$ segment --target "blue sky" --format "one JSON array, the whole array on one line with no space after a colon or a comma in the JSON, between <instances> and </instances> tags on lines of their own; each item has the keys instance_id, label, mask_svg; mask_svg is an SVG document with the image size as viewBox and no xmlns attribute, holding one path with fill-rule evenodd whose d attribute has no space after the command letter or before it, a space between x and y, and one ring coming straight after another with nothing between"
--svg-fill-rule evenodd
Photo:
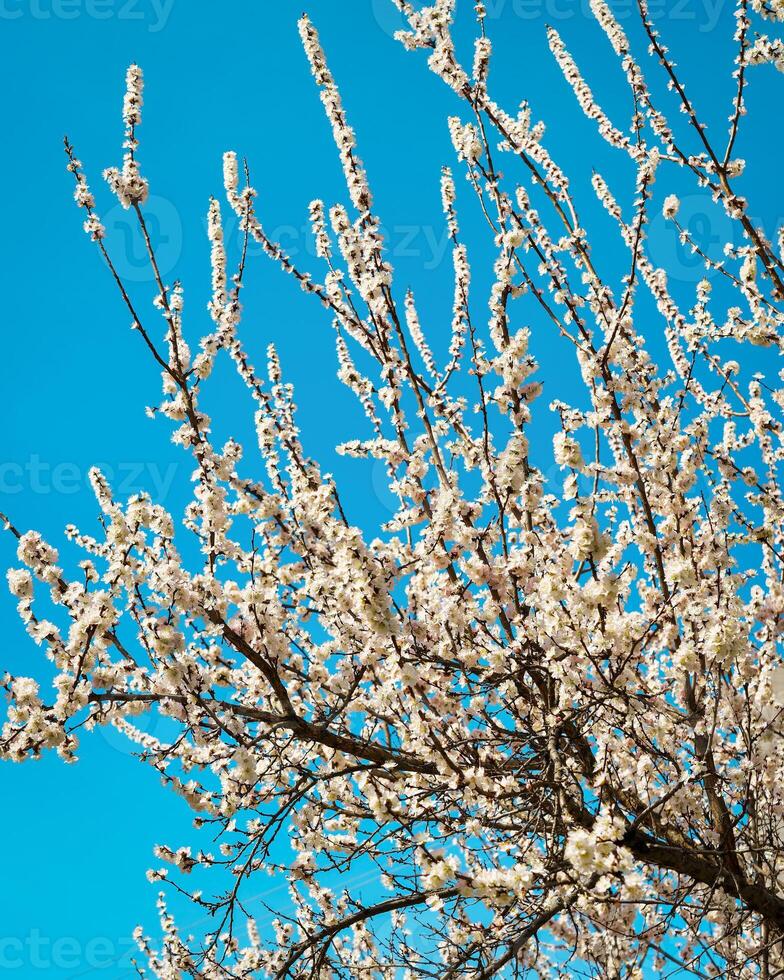
<instances>
[{"instance_id":1,"label":"blue sky","mask_svg":"<svg viewBox=\"0 0 784 980\"><path fill-rule=\"evenodd\" d=\"M456 108L452 94L390 36L400 24L389 0L155 0L0 0L4 207L3 268L5 276L0 394L4 416L0 468L0 505L20 528L36 527L57 545L68 522L93 528L96 509L86 481L89 466L101 463L121 497L146 488L177 514L187 498L190 464L169 442L168 424L146 420L143 407L157 400L160 382L80 222L60 142L67 131L90 178L118 266L143 308L153 295L127 220L101 185L100 172L121 159L123 78L128 62L139 62L147 78L140 158L153 191L147 210L166 277L184 281L191 340L206 333L209 272L205 224L208 196L221 191L221 154L231 148L248 158L262 221L298 261L312 266L305 228L310 199L345 200L336 155L296 32L296 19L305 6L319 29L368 169L401 289L412 285L437 344L446 337L452 282L438 194L439 167L454 160L444 118ZM0 765L0 840L5 841L0 896L0 968L11 976L64 978L129 976L126 952L134 924L155 925L155 889L144 878L155 842L187 843L191 816L129 753L119 736L106 732L84 739L79 765L67 767L54 758L26 766ZM614 282L626 270L612 230L590 198L591 167L629 179L577 109L546 47L545 23L557 25L594 89L622 124L629 116L629 97L603 36L577 0L487 0L488 27L498 49L492 76L496 98L511 109L525 96L548 125L548 145L568 171ZM381 475L371 467L334 456L332 446L357 434L353 398L336 382L333 334L322 311L263 256L251 256L244 334L258 364L270 339L278 345L286 376L295 383L306 448L337 476L353 520L371 526L389 507ZM708 105L711 128L723 131L732 93L728 70L733 20L728 0L662 0L651 4L698 105ZM748 96L754 117L738 150L748 158L753 211L770 231L784 210L783 184L763 188L765 159L781 159L780 109L772 70L765 69ZM47 677L40 654L20 627L4 589L0 597L0 670ZM212 378L207 410L226 413L218 433L248 439L251 415L227 369ZM484 312L490 262L473 204L459 179L464 224L474 266L477 309ZM674 266L682 289L692 289L696 270L665 227L654 223L650 247L656 261ZM545 382L568 379L571 369L548 333L536 332L533 344ZM688 196L683 202L708 250L721 236L721 219ZM0 538L0 567L13 563L12 543ZM620 0L621 21L633 25L631 0ZM660 194L683 187L683 176L674 174ZM543 418L537 439L543 448L552 423ZM457 0L463 15L470 13L469 0Z\"/></svg>"}]
</instances>

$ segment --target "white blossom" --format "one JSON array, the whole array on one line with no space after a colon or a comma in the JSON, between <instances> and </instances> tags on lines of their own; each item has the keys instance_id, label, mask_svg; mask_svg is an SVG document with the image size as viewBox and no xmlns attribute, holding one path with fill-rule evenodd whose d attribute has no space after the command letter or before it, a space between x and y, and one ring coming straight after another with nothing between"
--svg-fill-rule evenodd
<instances>
[{"instance_id":1,"label":"white blossom","mask_svg":"<svg viewBox=\"0 0 784 980\"><path fill-rule=\"evenodd\" d=\"M224 204L209 200L204 260L210 262L209 319L185 306L183 284L163 282L143 213L149 188L138 164L143 74L133 65L126 76L123 165L105 172L111 189L139 224L152 267L154 322L121 281L80 161L65 141L76 204L161 380L161 401L150 409L190 460L192 495L182 514L171 513L145 493L122 499L99 470L89 472L99 518L91 534L70 525L63 549L1 517L19 560L7 579L32 650L25 676L5 675L0 757L19 762L53 750L70 763L96 726L110 726L194 813L197 840L154 848L160 930L136 930L140 976L216 978L587 976L642 979L684 963L699 976L771 977L784 971L780 937L784 924L784 490L784 374L772 369L784 328L781 240L771 245L757 219L759 187L743 176L748 202L733 189L745 166L736 154L751 64L780 61L780 43L754 33L759 18L782 20L780 2L737 6L732 108L726 136L705 127L644 1L638 31L681 112L669 122L629 35L605 0L591 0L607 49L578 69L568 32L547 31L550 48L578 107L626 167L590 176L595 215L554 156L528 102L509 111L492 98L495 71L489 7L477 2L472 65L461 65L456 0L394 1L404 28L397 34L461 103L447 123L457 164L433 175L451 255L447 305L433 269L424 291L396 280L356 138L316 29L304 15L298 29L344 171L345 201L304 198L316 251L307 271L266 232L250 172L233 151L223 155ZM365 472L388 506L378 525L364 513L306 450L288 366L257 321L243 328L246 271L267 256L321 307L335 336L337 377L360 408L355 421L324 393L318 406L346 423L340 462ZM655 181L674 173L728 239L707 254L668 193L661 209L698 270L693 283L649 239ZM610 119L591 90L607 58L617 58L631 116ZM234 368L251 405L246 422L230 418L226 385L212 387L218 366ZM277 919L259 913L280 887ZM190 331L200 316L210 324L200 342ZM313 356L307 333L300 333L300 357ZM229 431L253 433L245 449Z\"/></svg>"}]
</instances>

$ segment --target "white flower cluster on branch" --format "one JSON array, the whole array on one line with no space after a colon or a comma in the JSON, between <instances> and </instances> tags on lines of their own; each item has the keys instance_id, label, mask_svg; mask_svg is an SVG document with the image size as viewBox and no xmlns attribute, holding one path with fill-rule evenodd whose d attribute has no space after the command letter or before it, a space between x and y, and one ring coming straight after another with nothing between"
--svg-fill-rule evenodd
<instances>
[{"instance_id":1,"label":"white flower cluster on branch","mask_svg":"<svg viewBox=\"0 0 784 980\"><path fill-rule=\"evenodd\" d=\"M427 329L415 291L397 288L354 135L316 30L305 16L299 30L344 169L347 203L313 200L308 211L321 278L299 267L262 226L248 169L231 151L223 159L225 202L210 200L207 225L212 277L207 326L197 347L187 339L182 285L163 281L145 216L148 188L137 159L143 76L136 65L127 71L124 164L105 173L112 191L135 216L153 273L155 326L132 298L115 266L80 162L65 142L77 202L136 330L162 376L161 414L193 462L193 496L181 522L144 494L120 501L100 471L91 473L101 533L66 532L85 557L73 570L41 536L2 518L19 551L7 581L25 628L53 664L52 690L33 677L3 677L8 703L0 753L19 762L52 748L73 762L81 731L111 724L191 807L215 849L160 844L149 877L209 914L206 937L178 924L161 892L159 937L137 930L140 975L162 978L511 978L664 976L674 962L682 975L772 979L784 972L784 371L777 374L784 333L784 261L736 187L745 165L735 154L756 64L781 61L781 40L752 36L752 16L782 21L782 5L737 0L733 97L726 141L710 137L643 2L637 11L653 63L688 124L669 122L610 4L590 3L634 105L629 123L609 119L559 32L548 31L549 45L579 107L618 156L628 186L599 172L586 182L618 244L604 253L578 211L578 185L552 156L526 102L511 114L490 97L493 54L485 7L477 2L473 65L462 67L453 34L455 0L420 5L394 0L407 25L398 38L449 87L458 108L447 122L465 192L446 166L440 174L441 203L452 252L453 301L440 334ZM363 429L338 449L350 458L380 461L398 506L385 525L368 535L345 508L336 483L303 449L292 388L272 344L263 369L254 366L240 330L253 241L326 310L335 331L338 379L358 398ZM216 361L233 363L250 399L257 444L217 443L200 399ZM719 257L705 253L681 214L687 182L731 231ZM704 266L704 279L686 286L657 262L648 235L657 220ZM475 195L494 279L484 309L470 267L477 246L457 218ZM537 357L547 343L560 351L564 382L544 404ZM255 897L268 874L288 881L289 893L271 925ZM147 712L166 719L165 736L146 735L136 719ZM239 255L223 231L226 205L241 228ZM547 453L530 433L550 420L556 429Z\"/></svg>"}]
</instances>

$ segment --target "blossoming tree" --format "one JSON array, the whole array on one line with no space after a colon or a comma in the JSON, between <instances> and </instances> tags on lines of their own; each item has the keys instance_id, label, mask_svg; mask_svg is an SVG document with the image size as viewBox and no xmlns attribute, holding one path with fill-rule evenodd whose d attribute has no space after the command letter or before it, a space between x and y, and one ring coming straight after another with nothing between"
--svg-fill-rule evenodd
<instances>
[{"instance_id":1,"label":"blossoming tree","mask_svg":"<svg viewBox=\"0 0 784 980\"><path fill-rule=\"evenodd\" d=\"M625 74L635 111L625 126L601 109L559 34L549 29L550 47L581 108L637 178L624 204L599 172L592 185L628 254L612 283L602 277L567 180L526 104L512 116L489 93L491 46L480 1L473 67L460 65L451 33L455 0L439 0L424 9L394 0L409 25L397 38L453 90L460 113L448 121L459 165L479 200L495 265L488 323L470 292L468 247L461 237L452 172L441 173L443 207L455 263L449 351L440 355L419 322L416 297L395 287L365 172L314 26L303 16L300 33L339 150L351 208L314 201L309 212L323 279L308 276L266 235L235 154L224 157L225 195L245 238L239 256L227 256L219 201L209 205L212 275L211 326L195 353L185 335L181 287L163 281L144 215L148 188L137 156L143 77L135 65L128 70L123 164L105 173L110 188L136 218L148 251L162 329L134 305L112 260L82 165L65 142L78 204L140 337L163 374L162 414L194 462L194 496L176 536L174 518L145 495L118 501L100 471L91 475L104 529L99 538L68 529L86 558L72 575L38 533L15 528L20 566L8 574L21 619L57 669L51 695L29 678L5 676L10 705L0 745L4 757L20 761L51 748L73 760L78 729L110 724L125 734L219 840L216 852L161 845L152 877L209 913L209 935L186 936L161 895L162 939L137 932L141 974L159 977L608 977L679 975L773 978L784 975L784 672L778 640L784 628L783 389L754 368L782 347L783 242L770 243L734 188L744 164L734 156L753 64L784 61L783 42L757 34L753 22L784 20L780 0L737 2L735 89L726 139L710 140L644 5L637 1L651 56L690 126L670 125L609 5L593 0L590 6ZM251 365L240 332L249 242L254 241L326 309L335 329L340 379L357 395L368 424L342 452L382 461L400 508L372 539L351 522L334 483L302 449L289 385L271 346L265 376ZM537 315L576 359L585 390L557 392L554 459L563 472L563 494L550 495L527 434L544 406L526 320ZM232 359L255 408L257 479L240 476L240 445L215 446L199 398L218 357ZM646 247L648 223L661 211L709 273L684 309ZM693 241L666 180L677 167L730 223L735 236L717 261ZM288 876L290 890L272 930L260 929L244 896L270 872ZM146 711L166 716L177 735L155 739L135 722ZM187 568L176 543L182 532L196 537L202 560ZM211 895L189 889L187 875L210 868L217 884ZM654 336L669 364L654 363ZM60 615L42 619L40 597Z\"/></svg>"}]
</instances>

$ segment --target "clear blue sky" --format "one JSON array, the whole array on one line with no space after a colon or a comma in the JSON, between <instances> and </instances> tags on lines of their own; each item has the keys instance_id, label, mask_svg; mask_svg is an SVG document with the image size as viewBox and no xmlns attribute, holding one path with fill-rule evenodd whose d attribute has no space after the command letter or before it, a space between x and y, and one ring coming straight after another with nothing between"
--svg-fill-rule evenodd
<instances>
[{"instance_id":1,"label":"clear blue sky","mask_svg":"<svg viewBox=\"0 0 784 980\"><path fill-rule=\"evenodd\" d=\"M102 463L120 496L146 489L177 513L186 499L191 464L170 445L168 424L146 420L143 409L159 396L159 380L93 247L82 231L60 143L67 131L90 177L120 269L143 305L152 294L124 213L113 208L99 173L121 159L123 74L132 60L144 67L146 85L140 157L153 194L148 211L166 276L183 280L192 341L207 332L208 248L204 231L208 196L221 191L221 154L231 148L248 157L263 222L307 266L306 208L310 199L344 200L337 159L298 38L295 21L305 5L319 29L368 168L401 287L417 287L424 321L434 323L437 343L445 336L452 287L438 194L439 167L454 160L444 118L456 106L450 93L390 37L399 23L388 0L0 0L3 155L3 355L0 367L3 441L0 450L0 506L22 528L35 527L59 545L65 523L94 527L95 506L85 479L89 466ZM137 921L154 930L156 888L144 880L154 843L187 844L191 817L110 731L84 739L79 765L66 767L54 757L33 765L0 765L0 840L4 841L0 894L0 970L21 978L130 977L125 949ZM525 96L548 125L548 145L573 176L578 195L610 262L619 254L609 227L590 200L590 167L625 176L579 113L545 45L545 23L556 24L597 91L622 125L629 117L629 98L604 38L576 0L486 0L495 45L494 96L511 109ZM323 312L264 258L256 255L249 268L245 336L258 364L270 339L278 344L286 374L295 384L306 447L337 474L354 520L371 525L388 505L379 474L364 465L334 457L333 445L356 434L354 402L336 380L333 336ZM732 6L724 0L664 0L653 7L697 104L713 103L711 126L723 132L733 90L725 66L731 57ZM781 159L781 116L772 69L764 69L748 97L756 116L738 151L749 158L753 211L770 231L784 211L783 183L763 189L764 159ZM26 638L4 588L0 597L0 670L47 677L39 650ZM217 373L207 408L230 411L218 432L247 438L250 414L228 372ZM650 245L657 262L674 263L684 289L691 288L694 270L667 230L655 222ZM533 340L546 383L569 375L548 333ZM485 312L488 257L474 249L477 311ZM719 231L688 198L700 239L709 250ZM468 233L480 228L472 203L459 181ZM0 538L1 569L14 562L11 541ZM662 177L661 195L682 187L682 176ZM633 24L630 0L621 0L624 23ZM470 0L457 0L465 16Z\"/></svg>"}]
</instances>

